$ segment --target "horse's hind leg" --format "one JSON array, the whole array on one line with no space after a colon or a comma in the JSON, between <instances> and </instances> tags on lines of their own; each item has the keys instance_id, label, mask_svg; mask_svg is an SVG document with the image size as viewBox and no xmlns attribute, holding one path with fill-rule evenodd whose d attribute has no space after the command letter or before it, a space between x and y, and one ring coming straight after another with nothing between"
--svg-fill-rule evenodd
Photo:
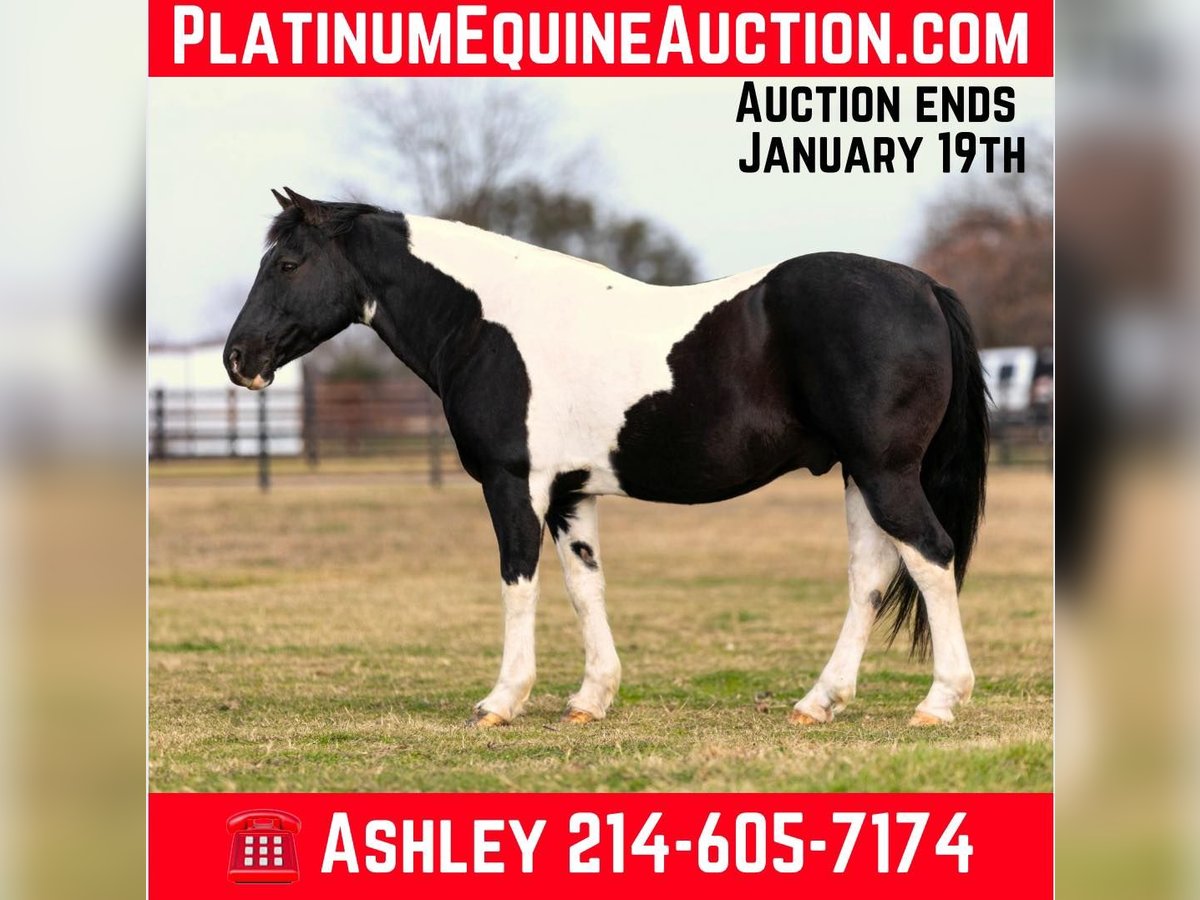
<instances>
[{"instance_id":1,"label":"horse's hind leg","mask_svg":"<svg viewBox=\"0 0 1200 900\"><path fill-rule=\"evenodd\" d=\"M589 496L578 500L570 514L559 518L565 527L560 526L553 534L571 602L579 622L585 649L585 666L582 687L569 700L564 721L580 724L604 717L616 693L620 682L621 668L608 621L605 604L605 585L599 551L596 497Z\"/></svg>"},{"instance_id":2,"label":"horse's hind leg","mask_svg":"<svg viewBox=\"0 0 1200 900\"><path fill-rule=\"evenodd\" d=\"M830 721L854 698L859 665L875 621L877 604L899 565L899 558L893 542L872 519L859 489L852 479L846 484L846 512L849 537L849 609L833 653L813 688L793 709L790 719L799 725Z\"/></svg>"},{"instance_id":3,"label":"horse's hind leg","mask_svg":"<svg viewBox=\"0 0 1200 900\"><path fill-rule=\"evenodd\" d=\"M954 545L931 508L920 483L919 473L915 468L897 473L888 472L862 477L860 488L873 518L893 540L900 557L921 594L927 615L933 654L934 681L927 696L918 706L911 724L921 725L949 722L954 719L953 708L970 698L975 681L962 629L953 564Z\"/></svg>"}]
</instances>

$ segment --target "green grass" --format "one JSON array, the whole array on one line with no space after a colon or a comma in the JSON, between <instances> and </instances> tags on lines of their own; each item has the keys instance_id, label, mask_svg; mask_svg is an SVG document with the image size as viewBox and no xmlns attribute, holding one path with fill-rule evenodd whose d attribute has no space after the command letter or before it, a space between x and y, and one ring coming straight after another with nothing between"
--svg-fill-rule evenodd
<instances>
[{"instance_id":1,"label":"green grass","mask_svg":"<svg viewBox=\"0 0 1200 900\"><path fill-rule=\"evenodd\" d=\"M499 663L501 618L494 538L476 486L457 481L438 491L384 476L293 475L264 498L247 478L151 480L150 667L151 787L155 790L749 790L812 791L1049 790L1052 723L1050 481L1043 472L997 470L976 566L962 597L964 623L978 678L975 699L948 728L912 729L905 724L929 685L930 665L910 661L902 648L869 648L855 702L831 725L798 730L787 722L787 710L809 687L830 653L845 611L845 543L839 479L791 476L747 497L710 507L678 508L605 499L601 512L610 613L624 668L623 688L608 720L584 727L562 725L557 718L581 675L582 651L552 549L544 553L538 629L539 681L525 715L510 727L479 732L463 726L473 704L487 693Z\"/></svg>"}]
</instances>

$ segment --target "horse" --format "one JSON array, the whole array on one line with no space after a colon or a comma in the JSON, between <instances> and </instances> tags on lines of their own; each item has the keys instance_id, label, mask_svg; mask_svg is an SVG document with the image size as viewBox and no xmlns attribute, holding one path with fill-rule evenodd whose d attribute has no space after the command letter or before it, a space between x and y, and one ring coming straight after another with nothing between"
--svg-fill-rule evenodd
<instances>
[{"instance_id":1,"label":"horse","mask_svg":"<svg viewBox=\"0 0 1200 900\"><path fill-rule=\"evenodd\" d=\"M582 633L585 673L562 718L577 725L605 718L618 690L622 670L607 618L596 498L609 494L675 504L711 503L744 494L802 467L820 476L840 462L849 539L849 609L828 664L788 717L799 726L831 722L855 696L859 665L874 625L884 623L892 641L908 626L915 657L933 653L933 682L909 724L945 724L971 695L975 679L961 625L958 596L983 513L988 453L987 395L971 323L955 292L911 267L858 255L822 251L710 282L676 288L646 284L592 263L458 223L394 212L362 203L315 201L285 187L255 279L222 353L230 380L254 391L270 385L275 371L357 322L365 324L439 396L464 470L480 484L498 543L505 637L498 679L467 721L481 728L509 724L523 711L535 681L534 622L544 530L549 528Z\"/></svg>"}]
</instances>

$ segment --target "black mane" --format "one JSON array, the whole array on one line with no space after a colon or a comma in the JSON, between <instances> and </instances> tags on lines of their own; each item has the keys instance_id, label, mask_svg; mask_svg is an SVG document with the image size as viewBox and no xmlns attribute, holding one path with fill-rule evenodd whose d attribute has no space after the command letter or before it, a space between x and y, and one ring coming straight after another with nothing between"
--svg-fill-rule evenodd
<instances>
[{"instance_id":1,"label":"black mane","mask_svg":"<svg viewBox=\"0 0 1200 900\"><path fill-rule=\"evenodd\" d=\"M379 214L388 216L402 224L407 234L407 225L402 214L365 203L312 201L319 209L319 218L315 223L306 220L306 213L298 206L291 206L277 214L268 230L266 240L268 245L276 243L285 238L298 226L304 223L317 225L327 236L332 237L348 233L359 216L370 214Z\"/></svg>"}]
</instances>

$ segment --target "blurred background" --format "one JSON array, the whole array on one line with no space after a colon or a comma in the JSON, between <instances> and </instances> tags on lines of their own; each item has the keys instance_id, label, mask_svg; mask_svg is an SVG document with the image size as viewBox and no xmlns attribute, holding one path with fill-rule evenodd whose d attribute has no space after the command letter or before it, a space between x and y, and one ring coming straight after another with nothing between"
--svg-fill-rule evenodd
<instances>
[{"instance_id":1,"label":"blurred background","mask_svg":"<svg viewBox=\"0 0 1200 900\"><path fill-rule=\"evenodd\" d=\"M1136 3L1058 3L1057 253L1056 318L1065 401L1058 408L1056 487L1056 765L1058 878L1062 897L1200 897L1199 663L1195 648L1200 633L1194 561L1195 464L1197 243L1196 4L1170 0Z\"/></svg>"},{"instance_id":2,"label":"blurred background","mask_svg":"<svg viewBox=\"0 0 1200 900\"><path fill-rule=\"evenodd\" d=\"M145 687L144 261L145 5L67 2L48 5L7 5L0 15L0 111L7 135L0 148L5 213L0 219L0 710L0 896L19 898L125 898L140 895L144 881Z\"/></svg>"}]
</instances>

